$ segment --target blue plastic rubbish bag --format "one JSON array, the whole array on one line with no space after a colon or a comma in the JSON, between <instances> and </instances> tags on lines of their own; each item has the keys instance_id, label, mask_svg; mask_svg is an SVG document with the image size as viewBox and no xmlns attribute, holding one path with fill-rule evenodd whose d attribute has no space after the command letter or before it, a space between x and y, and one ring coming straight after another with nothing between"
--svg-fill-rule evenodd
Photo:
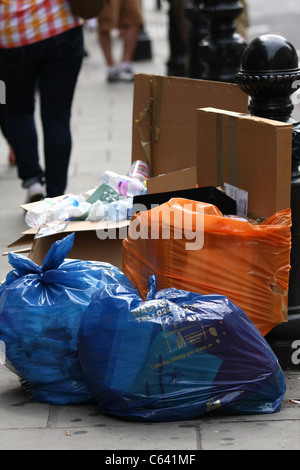
<instances>
[{"instance_id":1,"label":"blue plastic rubbish bag","mask_svg":"<svg viewBox=\"0 0 300 470\"><path fill-rule=\"evenodd\" d=\"M52 245L41 267L31 260L23 256L9 253L9 261L13 269L7 276L5 282L0 288L0 339L6 343L6 365L19 375L21 384L33 401L51 403L59 405L93 401L93 396L86 383L80 365L76 341L80 321L90 301L92 295L97 289L110 283L118 283L131 286L131 284L120 270L109 264L100 262L65 259L74 244L74 233Z\"/></svg>"},{"instance_id":2,"label":"blue plastic rubbish bag","mask_svg":"<svg viewBox=\"0 0 300 470\"><path fill-rule=\"evenodd\" d=\"M118 283L105 286L94 294L82 320L78 335L78 350L83 372L99 406L100 412L134 420L151 421L168 421L194 419L214 411L232 414L248 414L271 413L279 410L285 391L285 380L277 359L260 332L242 311L226 297L219 295L203 295L171 288L157 292L156 278L149 278L149 290L146 301L142 301L136 291Z\"/></svg>"}]
</instances>

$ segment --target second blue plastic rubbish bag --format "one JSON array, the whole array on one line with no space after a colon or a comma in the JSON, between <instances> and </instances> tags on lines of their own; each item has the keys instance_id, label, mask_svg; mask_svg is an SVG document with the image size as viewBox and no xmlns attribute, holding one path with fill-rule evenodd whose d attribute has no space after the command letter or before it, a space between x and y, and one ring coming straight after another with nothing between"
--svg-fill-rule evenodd
<instances>
[{"instance_id":1,"label":"second blue plastic rubbish bag","mask_svg":"<svg viewBox=\"0 0 300 470\"><path fill-rule=\"evenodd\" d=\"M101 287L110 283L118 282L131 287L131 284L120 270L110 264L93 261L89 261L65 259L74 244L74 233L53 244L41 267L22 255L9 254L9 261L13 269L7 276L5 283L0 288L0 340L4 341L6 348L6 365L20 377L20 381L30 398L35 401L55 404L59 405L88 402L94 399L82 373L78 355L76 340L82 316L89 304L92 294Z\"/></svg>"},{"instance_id":2,"label":"second blue plastic rubbish bag","mask_svg":"<svg viewBox=\"0 0 300 470\"><path fill-rule=\"evenodd\" d=\"M90 304L83 317L78 335L78 350L83 372L99 406L100 412L134 420L151 421L171 421L197 418L211 412L238 414L249 414L272 413L279 410L285 391L285 380L277 358L261 334L244 313L226 297L219 295L202 295L173 288L157 291L156 278L150 277L149 292L145 302L134 290L118 283L108 285L93 294Z\"/></svg>"}]
</instances>

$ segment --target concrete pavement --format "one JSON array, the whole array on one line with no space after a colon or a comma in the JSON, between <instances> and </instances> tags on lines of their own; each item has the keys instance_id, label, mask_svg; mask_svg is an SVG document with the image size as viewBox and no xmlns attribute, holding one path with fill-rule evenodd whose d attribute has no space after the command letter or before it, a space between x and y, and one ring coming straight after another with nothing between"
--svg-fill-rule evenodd
<instances>
[{"instance_id":1,"label":"concrete pavement","mask_svg":"<svg viewBox=\"0 0 300 470\"><path fill-rule=\"evenodd\" d=\"M126 450L133 455L140 450L148 450L156 454L162 450L194 453L199 450L300 450L300 373L285 371L287 389L281 411L273 415L206 417L201 419L182 422L149 424L128 422L100 415L95 405L66 406L62 407L30 402L21 388L17 377L4 366L0 364L0 450L90 450L103 450L105 455L111 455L112 450L117 457L119 450ZM72 123L74 143L69 175L68 192L79 193L98 184L100 174L107 169L126 173L131 161L131 118L133 91L133 84L118 84L108 85L105 80L105 69L102 56L97 44L95 31L86 31L86 47L89 54L84 63L75 97ZM7 145L0 135L0 248L3 253L10 242L18 238L26 226L23 212L18 208L26 196L20 186L15 169L7 165ZM145 4L146 30L151 37L153 57L152 61L136 63L136 71L145 73L165 74L169 52L167 38L167 23L166 4L160 12L155 9L156 1L147 0ZM10 268L6 256L0 258L0 280L5 277ZM115 50L119 54L121 45L116 37Z\"/></svg>"}]
</instances>

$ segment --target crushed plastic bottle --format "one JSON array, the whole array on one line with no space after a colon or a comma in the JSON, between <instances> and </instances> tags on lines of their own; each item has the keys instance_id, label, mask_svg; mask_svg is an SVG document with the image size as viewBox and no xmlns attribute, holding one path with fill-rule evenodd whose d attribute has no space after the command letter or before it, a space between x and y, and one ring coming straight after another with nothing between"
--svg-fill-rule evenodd
<instances>
[{"instance_id":1,"label":"crushed plastic bottle","mask_svg":"<svg viewBox=\"0 0 300 470\"><path fill-rule=\"evenodd\" d=\"M77 205L72 205L65 207L63 211L56 218L60 221L67 221L75 219L79 220L77 219L85 220L92 206L90 203L86 202L81 202Z\"/></svg>"},{"instance_id":2,"label":"crushed plastic bottle","mask_svg":"<svg viewBox=\"0 0 300 470\"><path fill-rule=\"evenodd\" d=\"M100 181L101 184L107 184L120 194L126 197L132 197L136 195L145 194L147 190L145 184L140 179L118 174L109 170L105 170L101 176Z\"/></svg>"},{"instance_id":3,"label":"crushed plastic bottle","mask_svg":"<svg viewBox=\"0 0 300 470\"><path fill-rule=\"evenodd\" d=\"M73 215L68 215L70 207L77 207L81 204L85 202L84 196L78 195L73 195L71 196L65 196L61 198L47 198L43 201L39 203L27 212L25 217L25 221L29 227L35 227L51 223L57 221L67 220Z\"/></svg>"},{"instance_id":4,"label":"crushed plastic bottle","mask_svg":"<svg viewBox=\"0 0 300 470\"><path fill-rule=\"evenodd\" d=\"M49 223L57 221L68 220L69 216L68 215L68 209L72 207L78 207L80 203L86 202L83 196L77 195L70 195L72 196L67 196L62 200L56 204L48 211L46 219L46 223Z\"/></svg>"},{"instance_id":5,"label":"crushed plastic bottle","mask_svg":"<svg viewBox=\"0 0 300 470\"><path fill-rule=\"evenodd\" d=\"M92 205L90 209L89 214L86 220L93 221L99 221L106 220L107 214L107 204L106 204L99 200L96 200Z\"/></svg>"},{"instance_id":6,"label":"crushed plastic bottle","mask_svg":"<svg viewBox=\"0 0 300 470\"><path fill-rule=\"evenodd\" d=\"M115 222L117 222L125 220L129 220L131 217L133 202L133 198L126 198L124 199L120 199L119 201L115 201L109 204L108 203L107 212L107 220Z\"/></svg>"},{"instance_id":7,"label":"crushed plastic bottle","mask_svg":"<svg viewBox=\"0 0 300 470\"><path fill-rule=\"evenodd\" d=\"M25 220L26 224L30 227L34 227L38 226L43 225L46 223L47 216L50 210L57 204L58 204L59 200L52 198L45 198L43 201L37 204L31 209L27 212L25 216Z\"/></svg>"},{"instance_id":8,"label":"crushed plastic bottle","mask_svg":"<svg viewBox=\"0 0 300 470\"><path fill-rule=\"evenodd\" d=\"M92 205L88 216L86 220L93 221L103 221L118 222L124 220L129 220L132 214L133 198L125 198L109 203L104 203L98 200Z\"/></svg>"}]
</instances>

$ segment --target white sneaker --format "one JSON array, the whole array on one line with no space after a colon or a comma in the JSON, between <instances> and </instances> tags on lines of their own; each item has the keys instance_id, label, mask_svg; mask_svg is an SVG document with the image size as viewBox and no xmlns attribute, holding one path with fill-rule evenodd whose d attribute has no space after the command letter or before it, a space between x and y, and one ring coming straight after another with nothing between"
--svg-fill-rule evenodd
<instances>
[{"instance_id":1,"label":"white sneaker","mask_svg":"<svg viewBox=\"0 0 300 470\"><path fill-rule=\"evenodd\" d=\"M134 80L134 70L132 65L130 64L132 63L121 63L119 67L119 81L129 82L133 82Z\"/></svg>"},{"instance_id":2,"label":"white sneaker","mask_svg":"<svg viewBox=\"0 0 300 470\"><path fill-rule=\"evenodd\" d=\"M39 201L43 199L44 197L44 193L42 184L38 182L35 183L28 187L27 191L27 195L25 203L29 203Z\"/></svg>"},{"instance_id":3,"label":"white sneaker","mask_svg":"<svg viewBox=\"0 0 300 470\"><path fill-rule=\"evenodd\" d=\"M120 78L119 77L120 73L119 69L115 66L111 66L110 68L109 66L107 80L109 83L113 83L118 82Z\"/></svg>"}]
</instances>

